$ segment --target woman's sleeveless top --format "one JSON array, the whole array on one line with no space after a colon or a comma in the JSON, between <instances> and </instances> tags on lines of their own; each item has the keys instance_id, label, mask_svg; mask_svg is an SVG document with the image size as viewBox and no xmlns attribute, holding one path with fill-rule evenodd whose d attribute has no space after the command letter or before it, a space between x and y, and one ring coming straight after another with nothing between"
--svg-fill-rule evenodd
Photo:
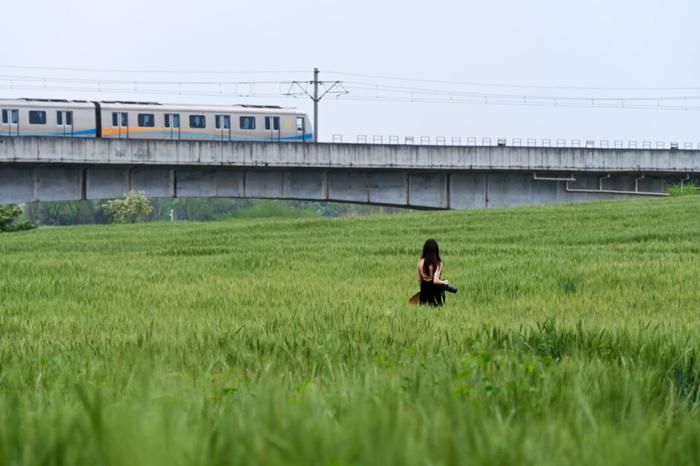
<instances>
[{"instance_id":1,"label":"woman's sleeveless top","mask_svg":"<svg viewBox=\"0 0 700 466\"><path fill-rule=\"evenodd\" d=\"M432 274L427 281L422 270L421 271L420 297L419 300L420 304L432 306L440 306L444 304L445 298L445 293L442 285L434 284Z\"/></svg>"}]
</instances>

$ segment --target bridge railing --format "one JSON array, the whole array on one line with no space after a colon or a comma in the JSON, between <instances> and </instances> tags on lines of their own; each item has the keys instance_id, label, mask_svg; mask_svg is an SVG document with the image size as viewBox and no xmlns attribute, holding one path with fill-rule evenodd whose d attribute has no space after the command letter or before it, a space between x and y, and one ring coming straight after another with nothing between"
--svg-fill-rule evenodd
<instances>
[{"instance_id":1,"label":"bridge railing","mask_svg":"<svg viewBox=\"0 0 700 466\"><path fill-rule=\"evenodd\" d=\"M645 150L654 149L661 150L666 149L695 151L700 150L700 142L683 142L616 140L573 139L525 138L513 138L509 140L505 138L445 136L408 136L358 135L349 138L339 134L334 134L331 143L370 144L448 146L471 147L494 147L499 146L522 147L561 148L590 148L613 149L634 149Z\"/></svg>"}]
</instances>

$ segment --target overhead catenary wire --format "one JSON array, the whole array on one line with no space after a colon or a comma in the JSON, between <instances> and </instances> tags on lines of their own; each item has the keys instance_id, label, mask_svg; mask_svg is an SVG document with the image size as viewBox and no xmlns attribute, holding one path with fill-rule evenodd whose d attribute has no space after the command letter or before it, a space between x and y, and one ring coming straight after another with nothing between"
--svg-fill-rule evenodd
<instances>
[{"instance_id":1,"label":"overhead catenary wire","mask_svg":"<svg viewBox=\"0 0 700 466\"><path fill-rule=\"evenodd\" d=\"M328 73L340 76L360 77L393 81L433 83L480 87L524 88L537 89L581 90L618 91L681 91L700 90L700 85L696 86L688 86L654 87L650 86L642 87L618 86L584 86L562 85L549 85L529 84L515 83L517 84L486 82L477 82L450 80L441 80L395 76L379 75L337 71L328 71Z\"/></svg>"},{"instance_id":2,"label":"overhead catenary wire","mask_svg":"<svg viewBox=\"0 0 700 466\"><path fill-rule=\"evenodd\" d=\"M662 104L658 105L646 104L629 104L622 101L616 103L612 102L575 103L569 102L546 102L530 100L525 102L511 101L506 102L489 99L441 99L416 97L412 98L399 98L364 96L349 96L342 99L347 101L364 102L401 103L430 104L447 104L509 106L577 108L623 109L631 110L635 109L640 110L660 110L683 111L700 111L700 106L674 105Z\"/></svg>"},{"instance_id":3,"label":"overhead catenary wire","mask_svg":"<svg viewBox=\"0 0 700 466\"><path fill-rule=\"evenodd\" d=\"M349 81L343 83L347 89L382 91L395 94L406 93L429 95L484 97L528 99L587 100L601 100L618 101L622 100L635 101L694 100L700 99L700 95L624 96L591 96L543 95L509 94L490 92L463 91L452 89L442 89L388 85L383 84ZM138 80L116 79L57 78L53 77L20 75L0 75L0 81L56 83L72 83L102 85L115 84L142 86L160 85L195 86L254 85L291 85L299 81L274 81L270 80L242 81L209 80L205 81L170 80Z\"/></svg>"},{"instance_id":4,"label":"overhead catenary wire","mask_svg":"<svg viewBox=\"0 0 700 466\"><path fill-rule=\"evenodd\" d=\"M688 104L700 99L700 95L665 95L645 96L635 95L625 96L561 94L549 95L518 93L487 92L452 88L425 87L358 81L342 82L349 95L341 94L343 100L360 102L458 104L469 105L477 104L483 105L587 108L614 108L648 110L698 111L700 107ZM285 91L283 87L293 85L302 87L311 83L302 81L272 80L181 80L104 79L0 74L0 89L124 94L141 95L254 98L297 98L304 94Z\"/></svg>"},{"instance_id":5,"label":"overhead catenary wire","mask_svg":"<svg viewBox=\"0 0 700 466\"><path fill-rule=\"evenodd\" d=\"M576 90L625 91L679 91L700 90L700 85L684 86L596 86L590 85L532 84L454 80L434 79L340 71L327 71L327 73L342 76L360 77L384 80L410 82L436 83L465 86L513 88ZM85 72L95 73L164 74L195 75L231 75L298 74L306 74L309 70L220 70L166 69L151 69L83 67L68 67L28 65L0 64L0 69L27 70Z\"/></svg>"},{"instance_id":6,"label":"overhead catenary wire","mask_svg":"<svg viewBox=\"0 0 700 466\"><path fill-rule=\"evenodd\" d=\"M565 108L596 108L619 109L691 111L700 111L700 106L687 106L663 104L659 105L641 104L628 104L623 101L615 103L611 102L600 102L584 103L562 102L557 103L531 100L522 102L514 101L500 101L492 99L476 99L455 98L451 99L418 97L408 98L365 96L348 96L341 99L346 101L359 102L434 104L511 106L548 107L555 106ZM115 88L101 91L103 93L110 93L131 95L180 96L207 97L232 97L246 99L256 98L285 99L295 99L299 96L282 95L275 93L268 93L256 92L248 93L192 91L184 91L176 95L172 91L140 90L136 92L132 89L122 88ZM75 92L95 91L81 87L64 86L51 89L56 90ZM47 90L41 86L27 86L13 87L0 85L0 89Z\"/></svg>"},{"instance_id":7,"label":"overhead catenary wire","mask_svg":"<svg viewBox=\"0 0 700 466\"><path fill-rule=\"evenodd\" d=\"M35 82L79 83L88 84L96 84L100 83L107 84L119 84L128 83L126 84L136 83L146 85L209 85L232 84L290 84L292 81L229 81L216 80L202 81L174 80L113 79L114 78L100 79L74 78L63 78L39 76L15 75L0 75L0 81L5 80Z\"/></svg>"},{"instance_id":8,"label":"overhead catenary wire","mask_svg":"<svg viewBox=\"0 0 700 466\"><path fill-rule=\"evenodd\" d=\"M17 86L9 85L0 85L0 89L11 90L44 90L61 91L82 92L115 93L136 95L185 96L194 96L213 97L222 96L248 98L256 97L277 98L290 98L278 93L261 93L259 92L245 93L206 91L190 91L174 92L171 90L157 90L125 88L120 88L98 89L73 86L65 86L47 87L36 85L21 85Z\"/></svg>"},{"instance_id":9,"label":"overhead catenary wire","mask_svg":"<svg viewBox=\"0 0 700 466\"><path fill-rule=\"evenodd\" d=\"M0 64L0 69L36 70L53 71L90 72L121 73L162 74L187 74L191 75L204 74L294 74L308 73L308 70L203 70L181 69L172 69L168 70L160 69L128 69L106 68L63 67L36 66L32 65L6 65Z\"/></svg>"},{"instance_id":10,"label":"overhead catenary wire","mask_svg":"<svg viewBox=\"0 0 700 466\"><path fill-rule=\"evenodd\" d=\"M624 96L590 96L514 94L487 92L462 91L451 89L422 88L350 81L344 84L346 89L360 91L371 91L375 98L380 91L391 95L404 94L427 96L444 96L453 99L457 97L467 97L526 100L578 101L582 102L595 101L608 101L612 102L631 101L644 101L648 102L700 100L700 95ZM299 83L295 81L196 81L174 80L135 80L113 79L57 78L38 76L15 75L0 75L0 82L6 82L13 88L27 87L26 83L42 83L41 88L52 88L65 90L65 87L56 87L52 83L69 84L84 84L99 87L109 85L116 85L129 86L137 90L150 86L178 86L178 92L182 87L201 86L263 86L267 85L286 86ZM191 91L196 94L207 94L211 91ZM157 92L167 95L167 90L160 90ZM122 90L111 88L107 90Z\"/></svg>"},{"instance_id":11,"label":"overhead catenary wire","mask_svg":"<svg viewBox=\"0 0 700 466\"><path fill-rule=\"evenodd\" d=\"M470 92L448 89L421 88L400 86L390 86L381 84L358 82L346 82L346 86L349 90L353 88L372 91L381 90L394 93L434 94L438 95L459 96L471 96L480 97L544 99L579 100L583 101L592 100L609 100L613 101L624 100L655 101L665 100L700 99L700 95L658 96L626 96L622 97L596 96L535 95L521 94L508 94L488 92Z\"/></svg>"}]
</instances>

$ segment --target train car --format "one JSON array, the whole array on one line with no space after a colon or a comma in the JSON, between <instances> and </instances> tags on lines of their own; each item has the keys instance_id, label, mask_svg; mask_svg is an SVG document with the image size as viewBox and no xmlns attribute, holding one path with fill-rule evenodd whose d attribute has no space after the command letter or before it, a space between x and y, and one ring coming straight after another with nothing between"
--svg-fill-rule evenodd
<instances>
[{"instance_id":1,"label":"train car","mask_svg":"<svg viewBox=\"0 0 700 466\"><path fill-rule=\"evenodd\" d=\"M293 109L268 106L250 106L246 105L228 106L205 106L147 103L121 102L100 102L102 127L101 133L103 138L238 141L310 141L313 137L308 117Z\"/></svg>"},{"instance_id":2,"label":"train car","mask_svg":"<svg viewBox=\"0 0 700 466\"><path fill-rule=\"evenodd\" d=\"M95 102L48 99L24 99L0 100L0 136L30 136L87 137L122 139L190 140L287 142L294 141L313 141L313 132L308 116L292 108L245 105L226 106L162 104L151 102L135 102L113 101Z\"/></svg>"},{"instance_id":3,"label":"train car","mask_svg":"<svg viewBox=\"0 0 700 466\"><path fill-rule=\"evenodd\" d=\"M95 104L87 101L73 101L53 99L0 99L0 136L43 136L66 137L97 137L97 130Z\"/></svg>"}]
</instances>

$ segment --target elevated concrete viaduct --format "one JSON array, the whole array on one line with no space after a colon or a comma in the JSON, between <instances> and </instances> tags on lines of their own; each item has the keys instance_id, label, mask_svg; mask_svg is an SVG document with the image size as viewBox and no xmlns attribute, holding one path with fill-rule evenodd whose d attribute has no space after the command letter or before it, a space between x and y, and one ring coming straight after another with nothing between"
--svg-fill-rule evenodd
<instances>
[{"instance_id":1,"label":"elevated concrete viaduct","mask_svg":"<svg viewBox=\"0 0 700 466\"><path fill-rule=\"evenodd\" d=\"M662 196L669 184L700 180L700 151L686 150L495 147L215 142L0 137L0 204L45 201L120 198L131 190L142 191L150 197L213 197L291 199L350 202L414 208L451 209L582 201L617 197Z\"/></svg>"}]
</instances>

